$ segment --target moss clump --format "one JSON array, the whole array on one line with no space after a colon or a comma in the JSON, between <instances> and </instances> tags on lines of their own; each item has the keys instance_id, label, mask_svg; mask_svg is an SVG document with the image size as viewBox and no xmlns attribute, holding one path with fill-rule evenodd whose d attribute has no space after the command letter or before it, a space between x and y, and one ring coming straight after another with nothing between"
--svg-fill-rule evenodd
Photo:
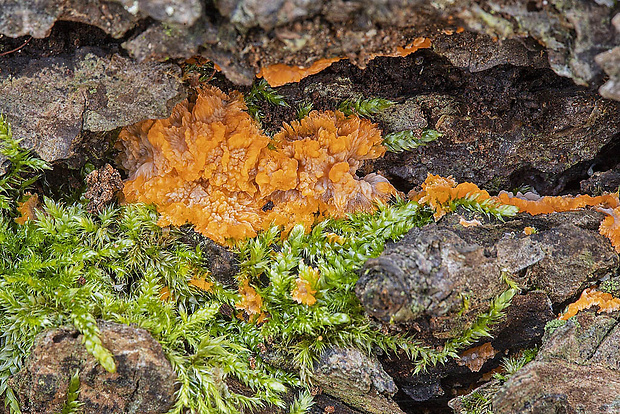
<instances>
[{"instance_id":1,"label":"moss clump","mask_svg":"<svg viewBox=\"0 0 620 414\"><path fill-rule=\"evenodd\" d=\"M425 347L408 337L383 335L368 319L354 293L358 270L367 259L380 254L386 241L398 239L413 227L431 222L433 213L414 202L400 201L390 206L383 205L373 214L356 214L346 219L322 221L308 234L301 225L295 226L284 240L276 227L238 244L239 266L238 289L224 286L212 278L205 267L202 249L189 247L176 229L157 226L158 213L151 207L140 204L110 207L97 214L87 213L84 200L68 205L46 198L29 220L17 225L17 202L46 164L20 148L4 121L0 119L0 141L12 166L0 182L0 396L12 414L19 412L19 404L7 380L21 368L39 332L71 323L84 335L86 348L108 371L115 371L114 356L102 345L96 319L136 325L148 330L161 344L177 375L180 383L172 413L237 413L267 405L284 407L282 395L288 387L307 387L314 361L327 346L355 347L369 353L376 347L389 351L403 350L418 363L418 371L456 355L456 350L488 334L488 326L497 320L517 289L512 285L491 304L491 308L441 350ZM291 362L288 373L273 367L262 360L266 348ZM290 408L291 413L303 413L311 404L309 395L303 392ZM237 393L226 384L230 376L252 389L251 395ZM77 388L67 404L78 406ZM237 309L232 318L220 309Z\"/></svg>"}]
</instances>

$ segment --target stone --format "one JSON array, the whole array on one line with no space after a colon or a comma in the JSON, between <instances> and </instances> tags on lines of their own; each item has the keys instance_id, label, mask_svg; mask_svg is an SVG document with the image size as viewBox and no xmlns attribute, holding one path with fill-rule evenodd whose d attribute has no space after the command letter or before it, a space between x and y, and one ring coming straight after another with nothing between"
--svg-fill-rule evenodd
<instances>
[{"instance_id":1,"label":"stone","mask_svg":"<svg viewBox=\"0 0 620 414\"><path fill-rule=\"evenodd\" d=\"M200 47L199 40L209 38L209 45L199 53L219 63L228 78L237 82L249 83L248 73L255 74L260 68L277 62L306 67L322 57L346 57L362 68L377 55L392 53L417 37L425 36L431 39L437 51L461 67L478 70L504 64L527 65L534 67L548 66L558 75L568 77L581 85L599 87L604 71L611 74L616 66L613 49L619 47L620 38L612 26L613 7L609 7L610 1L554 0L533 3L514 0L486 0L473 4L466 0L439 0L431 3L418 0L377 1L363 0L279 0L266 2L258 0L220 0L210 3L194 0L42 0L26 2L15 0L0 0L0 33L13 37L29 35L39 38L47 36L56 21L72 21L94 25L116 38L122 37L146 17L153 20L139 27L135 42L126 43L134 55L156 55L158 60L167 54L189 58L195 49ZM612 77L600 90L605 96L616 97L616 75ZM153 50L138 48L143 44L150 44ZM226 60L239 60L226 66ZM462 33L465 26L470 33Z\"/></svg>"},{"instance_id":2,"label":"stone","mask_svg":"<svg viewBox=\"0 0 620 414\"><path fill-rule=\"evenodd\" d=\"M84 193L84 197L89 200L87 207L87 211L94 214L100 213L104 208L116 199L117 193L123 189L123 185L120 173L109 164L106 164L98 170L93 171L86 176L87 191Z\"/></svg>"},{"instance_id":3,"label":"stone","mask_svg":"<svg viewBox=\"0 0 620 414\"><path fill-rule=\"evenodd\" d=\"M59 328L45 332L38 337L24 366L17 374L10 379L10 383L20 401L22 412L32 414L47 414L61 411L66 401L69 379L78 370L80 379L79 401L83 403L82 409L84 413L91 414L135 413L146 414L164 413L171 409L175 400L176 376L159 343L146 330L106 321L99 321L102 344L113 353L117 366L117 372L108 373L82 345L82 336L72 328Z\"/></svg>"},{"instance_id":4,"label":"stone","mask_svg":"<svg viewBox=\"0 0 620 414\"><path fill-rule=\"evenodd\" d=\"M597 315L595 309L581 312L566 322L548 330L535 360L512 375L504 382L496 379L478 388L468 395L451 400L449 404L457 414L467 407L472 407L483 398L488 409L495 413L503 414L566 413L617 413L620 409L620 352L617 345L620 335L620 326L616 315L602 314Z\"/></svg>"},{"instance_id":5,"label":"stone","mask_svg":"<svg viewBox=\"0 0 620 414\"><path fill-rule=\"evenodd\" d=\"M617 346L620 330L617 319L603 314L597 315L592 311L582 312L562 326L558 327L546 337L536 359L510 378L493 397L493 410L498 413L554 413L560 410L567 412L582 412L615 413L620 409L620 352Z\"/></svg>"},{"instance_id":6,"label":"stone","mask_svg":"<svg viewBox=\"0 0 620 414\"><path fill-rule=\"evenodd\" d=\"M396 385L390 376L384 371L376 357L366 355L355 349L334 348L328 349L322 353L314 368L312 377L321 388L328 394L363 412L375 414L392 413L403 413L398 406L391 398L397 391Z\"/></svg>"},{"instance_id":7,"label":"stone","mask_svg":"<svg viewBox=\"0 0 620 414\"><path fill-rule=\"evenodd\" d=\"M449 36L438 36L433 43L433 51L449 60L454 66L467 69L471 72L477 72L484 71L499 65L510 65L535 68L544 68L549 67L548 59L544 52L544 48L532 38L505 39L502 41L498 41L490 36L482 33L464 32L457 37Z\"/></svg>"},{"instance_id":8,"label":"stone","mask_svg":"<svg viewBox=\"0 0 620 414\"><path fill-rule=\"evenodd\" d=\"M120 38L129 30L133 28L139 17L129 13L118 2L103 0L42 0L32 1L10 0L0 0L0 33L10 37L17 37L29 35L38 38L43 38L48 36L55 22L60 20L71 21L93 25L100 28L115 38Z\"/></svg>"},{"instance_id":9,"label":"stone","mask_svg":"<svg viewBox=\"0 0 620 414\"><path fill-rule=\"evenodd\" d=\"M127 11L134 15L146 15L154 19L165 23L191 26L198 20L203 13L203 6L201 0L114 0L123 5Z\"/></svg>"},{"instance_id":10,"label":"stone","mask_svg":"<svg viewBox=\"0 0 620 414\"><path fill-rule=\"evenodd\" d=\"M222 15L227 17L234 25L246 30L253 27L258 26L266 30L270 30L279 25L310 17L320 12L323 1L303 0L278 0L265 2L261 0L217 0L216 6Z\"/></svg>"},{"instance_id":11,"label":"stone","mask_svg":"<svg viewBox=\"0 0 620 414\"><path fill-rule=\"evenodd\" d=\"M5 60L6 64L0 68L0 94L4 97L0 103L0 112L5 114L13 130L14 137L22 140L25 147L34 149L42 159L49 161L68 158L73 155L73 148L79 144L82 131L102 132L109 131L147 119L167 117L176 103L185 98L185 89L181 82L179 67L169 64L147 63L139 64L117 54L109 55L100 50L92 48L85 48L75 51L74 55L33 59L17 56Z\"/></svg>"},{"instance_id":12,"label":"stone","mask_svg":"<svg viewBox=\"0 0 620 414\"><path fill-rule=\"evenodd\" d=\"M609 241L598 233L597 227L603 217L601 213L590 211L581 211L535 216L523 215L509 222L487 222L480 226L464 227L459 224L459 213L444 217L441 222L413 229L399 242L388 245L379 257L368 260L363 266L356 287L356 294L369 315L384 323L410 324L419 318L430 318L430 328L435 336L450 331L487 308L490 300L508 288L500 276L504 271L521 287L527 290L535 287L542 290L554 304L562 303L575 296L592 282L612 273L619 263L618 257ZM539 231L531 235L524 234L523 230L527 225ZM467 311L462 311L464 297L469 304ZM485 217L478 217L484 223Z\"/></svg>"},{"instance_id":13,"label":"stone","mask_svg":"<svg viewBox=\"0 0 620 414\"><path fill-rule=\"evenodd\" d=\"M163 61L170 58L186 58L190 56L198 55L202 45L217 42L217 30L205 17L201 17L194 25L188 27L184 25L173 26L163 23L158 23L151 26L130 40L126 41L123 46L130 54L133 57L140 62L145 61Z\"/></svg>"},{"instance_id":14,"label":"stone","mask_svg":"<svg viewBox=\"0 0 620 414\"><path fill-rule=\"evenodd\" d=\"M620 377L617 373L599 366L582 366L561 361L541 362L535 361L509 379L492 400L493 412L499 414L535 413L540 414L571 413L617 413L620 408Z\"/></svg>"},{"instance_id":15,"label":"stone","mask_svg":"<svg viewBox=\"0 0 620 414\"><path fill-rule=\"evenodd\" d=\"M620 122L620 104L606 100L588 91L556 85L553 90L543 85L533 90L534 84L517 86L521 81L514 77L515 83L506 78L507 72L496 68L471 75L463 74L461 89L449 89L445 93L420 94L407 100L402 106L417 105L425 115L426 127L443 133L437 140L415 150L398 154L390 153L373 163L390 181L404 183L410 188L422 183L429 172L445 176L452 175L458 182L469 181L491 191L528 185L545 195L555 195L561 193L569 182L585 175L591 160L604 153L604 149L615 141ZM401 124L411 119L413 123L419 123L419 114L402 111ZM401 127L387 121L385 132L399 131ZM515 102L507 103L512 92L498 93L503 88L513 89ZM508 69L515 77L526 76L520 69ZM475 95L480 99L473 101L467 95ZM440 77L428 79L427 82L439 81ZM477 76L486 76L485 82ZM544 122L540 116L544 113Z\"/></svg>"},{"instance_id":16,"label":"stone","mask_svg":"<svg viewBox=\"0 0 620 414\"><path fill-rule=\"evenodd\" d=\"M598 195L602 194L606 192L612 193L617 191L620 187L620 166L616 166L614 169L600 172L595 172L586 180L582 180L580 183L580 189L582 193Z\"/></svg>"},{"instance_id":17,"label":"stone","mask_svg":"<svg viewBox=\"0 0 620 414\"><path fill-rule=\"evenodd\" d=\"M601 96L611 99L620 100L620 46L617 46L609 50L599 54L595 58L596 63L602 68L609 77L609 79L598 89ZM614 16L612 23L615 28L616 33L620 36L620 13Z\"/></svg>"}]
</instances>

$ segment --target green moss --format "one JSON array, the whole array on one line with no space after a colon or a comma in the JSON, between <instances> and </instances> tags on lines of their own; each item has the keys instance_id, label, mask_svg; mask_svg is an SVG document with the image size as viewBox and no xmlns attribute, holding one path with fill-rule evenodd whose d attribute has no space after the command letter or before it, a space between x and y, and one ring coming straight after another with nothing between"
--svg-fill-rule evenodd
<instances>
[{"instance_id":1,"label":"green moss","mask_svg":"<svg viewBox=\"0 0 620 414\"><path fill-rule=\"evenodd\" d=\"M523 350L517 354L503 359L501 364L504 371L502 374L498 373L494 374L494 378L500 380L503 384L509 377L513 375L527 364L534 360L538 352L538 348L532 348Z\"/></svg>"},{"instance_id":2,"label":"green moss","mask_svg":"<svg viewBox=\"0 0 620 414\"><path fill-rule=\"evenodd\" d=\"M382 144L386 147L387 151L398 153L405 151L410 151L420 146L424 146L428 143L433 141L442 136L442 134L433 129L426 129L421 133L420 138L416 137L416 132L412 130L407 130L391 133L384 136Z\"/></svg>"},{"instance_id":3,"label":"green moss","mask_svg":"<svg viewBox=\"0 0 620 414\"><path fill-rule=\"evenodd\" d=\"M462 409L459 414L492 414L492 404L490 399L482 393L477 391L476 390L462 399Z\"/></svg>"},{"instance_id":4,"label":"green moss","mask_svg":"<svg viewBox=\"0 0 620 414\"><path fill-rule=\"evenodd\" d=\"M360 98L356 100L352 100L348 99L341 102L338 106L338 110L348 116L354 114L364 118L368 118L383 111L391 106L395 104L395 102L381 98Z\"/></svg>"},{"instance_id":5,"label":"green moss","mask_svg":"<svg viewBox=\"0 0 620 414\"><path fill-rule=\"evenodd\" d=\"M265 101L273 105L278 106L289 107L290 105L285 101L283 96L279 94L271 87L269 85L265 79L261 79L254 83L249 93L244 97L247 108L247 112L258 122L265 116L260 110L260 101Z\"/></svg>"},{"instance_id":6,"label":"green moss","mask_svg":"<svg viewBox=\"0 0 620 414\"><path fill-rule=\"evenodd\" d=\"M611 294L617 297L620 292L620 277L612 277L601 284L599 288L600 291Z\"/></svg>"},{"instance_id":7,"label":"green moss","mask_svg":"<svg viewBox=\"0 0 620 414\"><path fill-rule=\"evenodd\" d=\"M11 165L6 175L0 179L0 388L0 394L12 414L20 411L7 379L20 370L37 334L45 330L71 323L84 335L86 348L109 372L115 369L114 357L102 344L96 322L97 318L145 328L160 342L178 377L179 385L172 413L237 413L265 405L284 407L282 396L288 387L308 387L314 363L327 346L355 347L369 354L378 347L387 352L406 351L419 371L457 355L458 350L489 334L489 327L499 320L518 288L506 277L507 290L491 302L489 309L441 349L424 346L410 337L384 335L367 317L354 292L359 270L366 260L381 253L387 240L397 240L412 228L431 222L433 213L413 202L399 201L391 205L381 205L374 214L355 214L346 219L322 221L306 234L302 226L295 226L284 239L276 227L237 245L236 249L240 259L238 281L247 281L262 298L261 313L267 318L258 324L254 318L229 317L219 312L221 308L235 309L242 299L238 290L221 285L208 275L202 249L188 247L176 229L163 231L157 224L158 215L154 208L143 205L112 206L95 215L85 212L85 199L68 205L46 198L36 218L23 225L15 224L17 202L46 164L18 146L4 120L0 118L0 140ZM314 285L316 302L311 306L296 302L293 294L299 274L317 268L319 276ZM288 373L269 365L258 356L265 347L289 362ZM255 392L248 397L227 387L226 377L233 377ZM478 202L475 198L464 202L469 208L502 215L497 206ZM213 285L210 291L199 290L187 282L204 274ZM289 408L292 413L302 413L311 404L305 393ZM164 291L170 292L168 300L161 300Z\"/></svg>"},{"instance_id":8,"label":"green moss","mask_svg":"<svg viewBox=\"0 0 620 414\"><path fill-rule=\"evenodd\" d=\"M81 413L80 407L83 405L78 399L79 396L80 386L79 370L77 370L72 376L70 380L68 389L67 394L67 400L60 414L76 414Z\"/></svg>"},{"instance_id":9,"label":"green moss","mask_svg":"<svg viewBox=\"0 0 620 414\"><path fill-rule=\"evenodd\" d=\"M549 321L545 326L544 331L545 329L545 335L543 335L547 338L552 335L555 330L560 327L565 325L567 321L558 319L556 319Z\"/></svg>"}]
</instances>

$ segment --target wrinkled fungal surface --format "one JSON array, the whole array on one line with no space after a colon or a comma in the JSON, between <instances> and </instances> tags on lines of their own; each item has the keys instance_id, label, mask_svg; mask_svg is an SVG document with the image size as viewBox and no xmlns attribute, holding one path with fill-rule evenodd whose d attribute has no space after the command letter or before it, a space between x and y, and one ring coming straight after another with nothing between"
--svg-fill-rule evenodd
<instances>
[{"instance_id":1,"label":"wrinkled fungal surface","mask_svg":"<svg viewBox=\"0 0 620 414\"><path fill-rule=\"evenodd\" d=\"M227 95L214 87L202 89L194 104L187 101L176 106L170 118L162 120L149 120L124 129L119 136L120 163L130 173L124 189L125 201L153 203L159 207L161 225L193 223L196 230L223 244L229 238L237 239L255 236L257 231L273 224L290 227L295 223L303 223L308 230L318 216L341 217L350 212L373 210L375 201L385 201L396 191L386 179L376 174L370 174L360 179L354 174L365 160L379 157L385 152L379 131L371 122L355 117L346 117L340 112L313 112L300 122L294 121L271 139L262 133L253 119L244 111L245 105L239 94Z\"/></svg>"}]
</instances>

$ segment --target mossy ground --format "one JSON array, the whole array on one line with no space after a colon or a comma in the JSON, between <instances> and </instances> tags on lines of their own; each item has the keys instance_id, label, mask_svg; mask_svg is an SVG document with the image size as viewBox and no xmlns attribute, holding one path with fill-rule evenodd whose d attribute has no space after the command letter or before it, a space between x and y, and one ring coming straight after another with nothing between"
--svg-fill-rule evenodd
<instances>
[{"instance_id":1,"label":"mossy ground","mask_svg":"<svg viewBox=\"0 0 620 414\"><path fill-rule=\"evenodd\" d=\"M155 208L143 205L110 206L96 215L86 212L86 199L73 194L73 201L63 202L47 197L25 224L17 224L18 202L47 165L18 146L4 120L0 120L0 138L11 167L0 183L0 238L3 247L0 261L0 393L11 413L19 413L19 403L6 381L21 368L36 337L41 331L71 323L83 334L85 347L110 372L117 368L112 354L102 345L96 320L103 319L146 328L160 343L177 374L180 385L172 412L233 413L266 405L284 407L282 396L287 388L308 388L315 360L329 346L356 347L370 354L376 347L388 352L403 351L417 363L418 371L456 356L457 350L488 334L488 326L497 320L518 289L509 283L508 290L491 303L490 310L439 350L427 347L408 336L386 334L368 318L354 293L359 268L369 258L380 254L386 241L398 239L413 227L431 222L433 212L413 202L400 200L380 207L374 214L356 214L345 219L320 221L309 234L299 225L284 236L277 227L236 245L240 272L234 277L239 287L222 285L209 274L201 246L188 246L177 229L158 227ZM305 391L290 408L290 412L305 412L311 400ZM230 376L253 391L249 395L236 392L226 385ZM267 353L290 363L278 367L267 364ZM309 284L305 298L298 295L302 280ZM488 210L473 199L466 204L473 209ZM68 399L67 407L75 406L74 392Z\"/></svg>"}]
</instances>

